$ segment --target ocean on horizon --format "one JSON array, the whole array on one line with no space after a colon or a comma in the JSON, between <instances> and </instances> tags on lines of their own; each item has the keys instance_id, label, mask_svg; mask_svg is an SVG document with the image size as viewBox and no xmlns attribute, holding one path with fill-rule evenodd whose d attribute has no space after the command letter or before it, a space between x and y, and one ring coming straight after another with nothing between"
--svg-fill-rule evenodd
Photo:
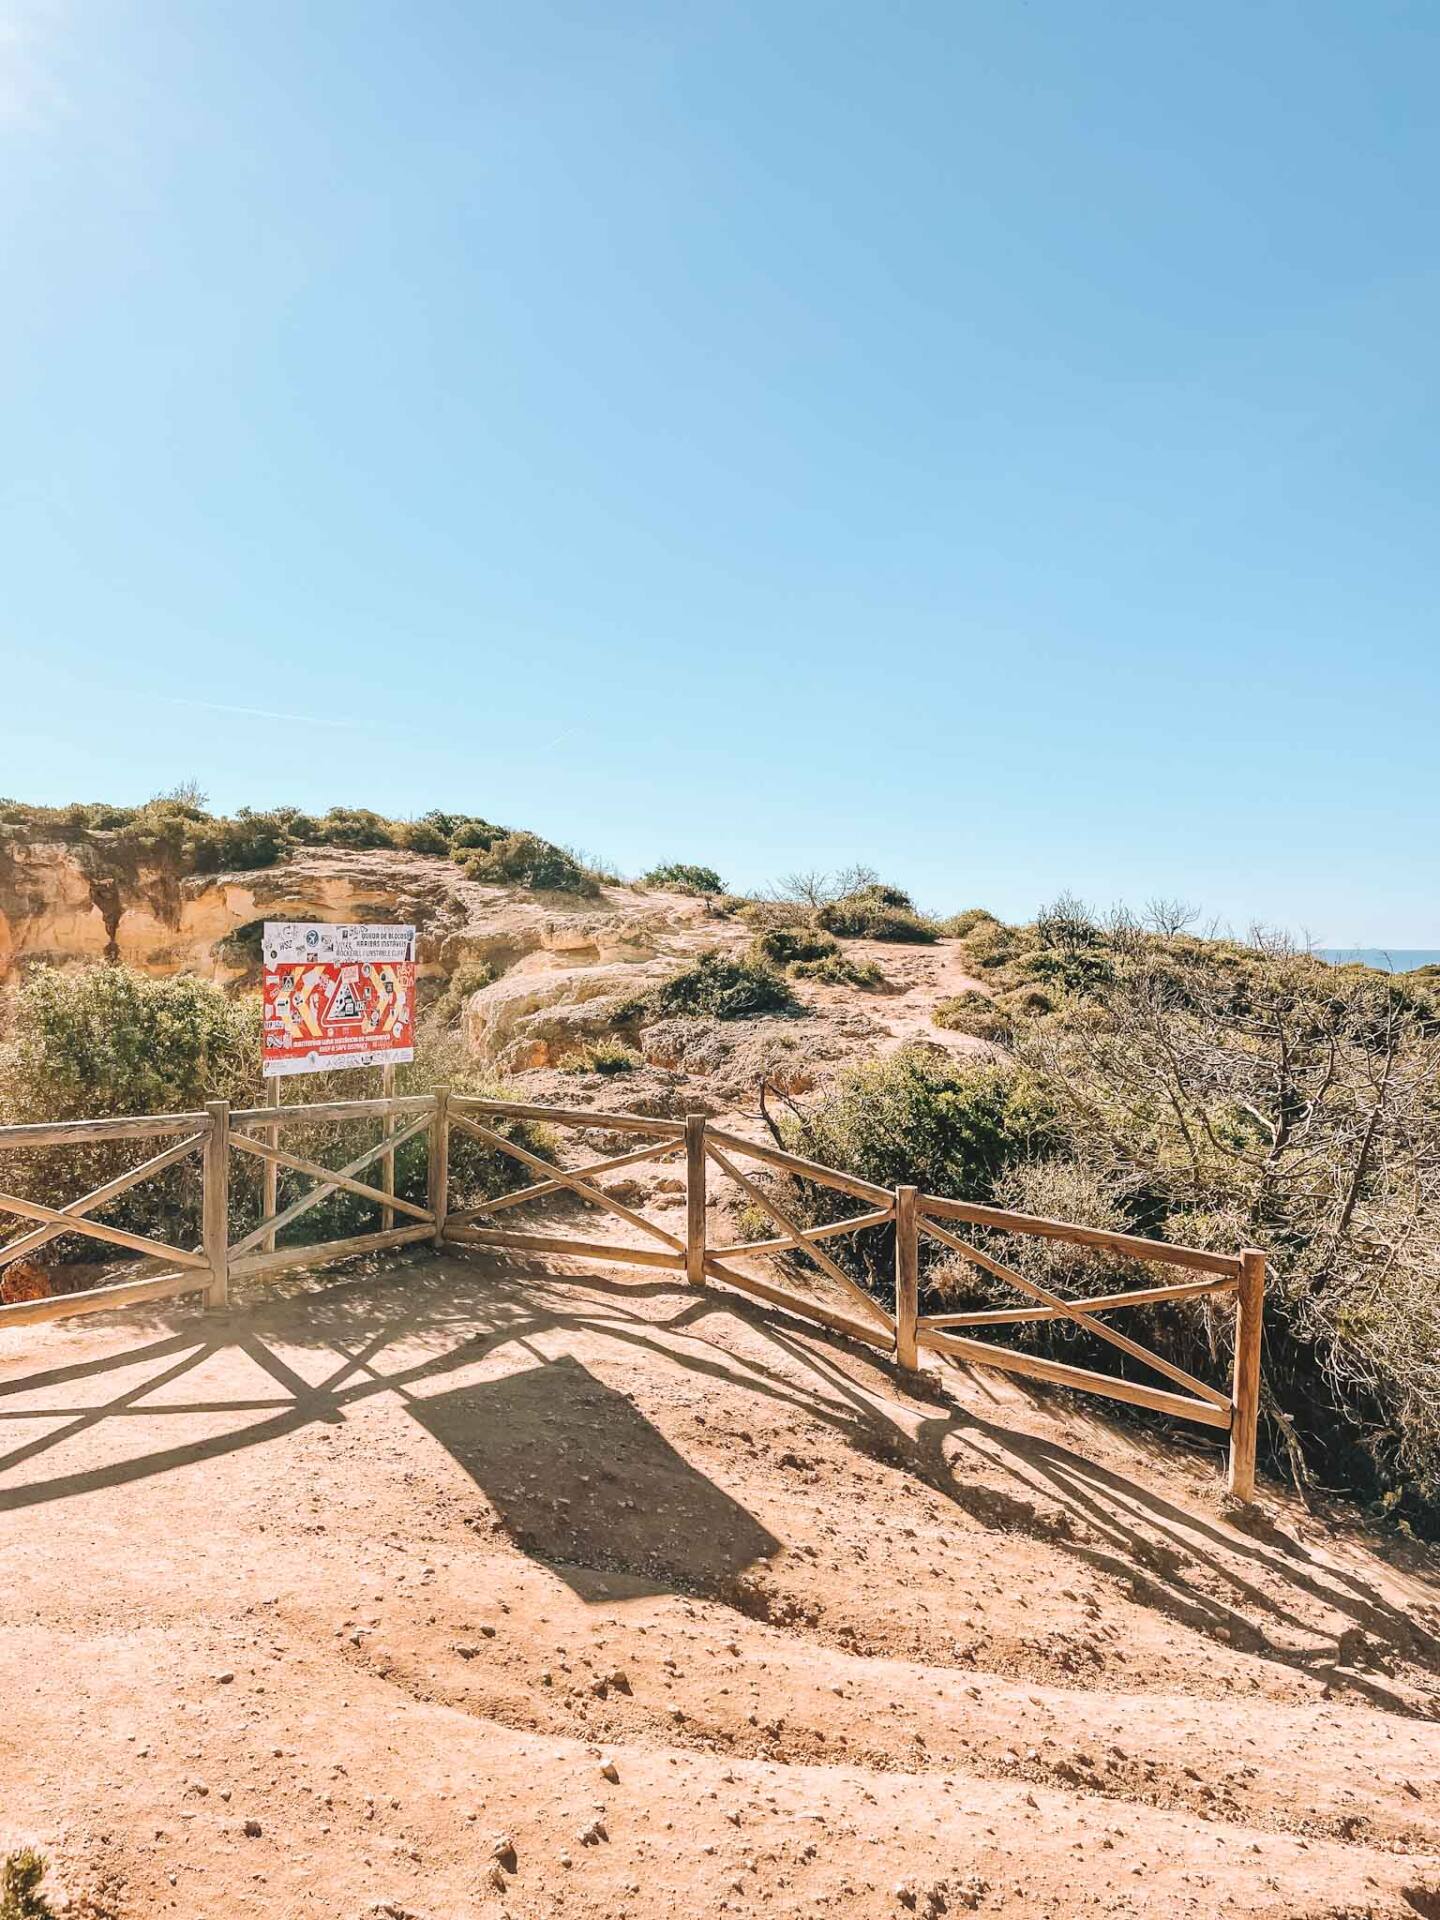
<instances>
[{"instance_id":1,"label":"ocean on horizon","mask_svg":"<svg viewBox=\"0 0 1440 1920\"><path fill-rule=\"evenodd\" d=\"M1425 965L1440 964L1440 949L1381 949L1347 948L1343 949L1316 949L1318 956L1330 962L1341 964L1358 962L1379 970L1390 972L1406 972Z\"/></svg>"}]
</instances>

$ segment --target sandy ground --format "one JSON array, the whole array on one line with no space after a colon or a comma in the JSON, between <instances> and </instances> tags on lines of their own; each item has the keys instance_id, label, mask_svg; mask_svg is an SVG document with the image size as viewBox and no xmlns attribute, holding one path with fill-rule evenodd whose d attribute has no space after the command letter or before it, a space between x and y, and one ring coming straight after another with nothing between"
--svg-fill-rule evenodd
<instances>
[{"instance_id":1,"label":"sandy ground","mask_svg":"<svg viewBox=\"0 0 1440 1920\"><path fill-rule=\"evenodd\" d=\"M0 1843L41 1845L71 1914L129 1916L539 1916L1068 1914L1440 1916L1440 1613L1433 1561L1402 1545L1382 1561L1362 1537L1275 1499L1241 1531L1222 1516L1216 1456L1126 1434L1097 1415L953 1368L907 1383L883 1362L735 1299L614 1272L564 1276L429 1254L207 1319L192 1311L94 1318L0 1337Z\"/></svg>"}]
</instances>

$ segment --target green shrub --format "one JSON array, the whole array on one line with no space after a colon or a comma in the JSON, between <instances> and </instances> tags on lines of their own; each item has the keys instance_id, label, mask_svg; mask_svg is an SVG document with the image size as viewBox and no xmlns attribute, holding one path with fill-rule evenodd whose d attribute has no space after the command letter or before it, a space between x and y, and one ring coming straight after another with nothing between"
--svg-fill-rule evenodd
<instances>
[{"instance_id":1,"label":"green shrub","mask_svg":"<svg viewBox=\"0 0 1440 1920\"><path fill-rule=\"evenodd\" d=\"M488 961L465 961L456 968L428 1011L428 1015L440 1028L450 1028L458 1023L471 996L496 978L495 970Z\"/></svg>"},{"instance_id":2,"label":"green shrub","mask_svg":"<svg viewBox=\"0 0 1440 1920\"><path fill-rule=\"evenodd\" d=\"M772 967L746 959L731 959L712 951L670 977L648 996L647 1006L660 1016L707 1015L720 1019L737 1019L794 1010L795 999L782 975Z\"/></svg>"},{"instance_id":3,"label":"green shrub","mask_svg":"<svg viewBox=\"0 0 1440 1920\"><path fill-rule=\"evenodd\" d=\"M926 1047L907 1047L883 1059L846 1067L821 1102L803 1114L790 1113L779 1122L784 1145L805 1157L889 1188L910 1183L936 1195L984 1201L1003 1170L1019 1157L1051 1151L1062 1138L1053 1107L1028 1075L990 1059L956 1059ZM893 1231L881 1227L831 1244L832 1255L864 1277L880 1298L893 1298ZM854 1200L826 1186L786 1179L786 1205L807 1224L826 1223L854 1210Z\"/></svg>"},{"instance_id":4,"label":"green shrub","mask_svg":"<svg viewBox=\"0 0 1440 1920\"><path fill-rule=\"evenodd\" d=\"M1023 943L1016 930L997 921L987 919L977 923L970 933L962 938L967 965L986 971L1001 969L1011 964L1023 950Z\"/></svg>"},{"instance_id":5,"label":"green shrub","mask_svg":"<svg viewBox=\"0 0 1440 1920\"><path fill-rule=\"evenodd\" d=\"M257 998L230 999L221 988L188 976L157 980L124 967L96 966L66 969L40 968L29 976L10 1004L7 1036L0 1048L0 1119L14 1123L197 1111L211 1098L242 1102L259 1093L260 1012ZM163 1145L101 1142L7 1154L6 1176L14 1192L50 1205L63 1204L140 1162ZM166 1240L198 1238L199 1160L192 1156L140 1185L102 1209L97 1218L112 1226ZM47 1257L85 1261L112 1257L95 1240L67 1235L52 1243Z\"/></svg>"},{"instance_id":6,"label":"green shrub","mask_svg":"<svg viewBox=\"0 0 1440 1920\"><path fill-rule=\"evenodd\" d=\"M596 1073L611 1076L632 1072L643 1065L642 1055L618 1039L602 1037L590 1042L569 1055L561 1063L562 1070L573 1074Z\"/></svg>"},{"instance_id":7,"label":"green shrub","mask_svg":"<svg viewBox=\"0 0 1440 1920\"><path fill-rule=\"evenodd\" d=\"M395 847L397 842L393 824L371 810L362 808L333 807L314 825L317 843L355 850L364 850Z\"/></svg>"},{"instance_id":8,"label":"green shrub","mask_svg":"<svg viewBox=\"0 0 1440 1920\"><path fill-rule=\"evenodd\" d=\"M874 991L883 989L889 984L882 970L873 962L854 961L837 951L816 959L793 961L786 970L790 978Z\"/></svg>"},{"instance_id":9,"label":"green shrub","mask_svg":"<svg viewBox=\"0 0 1440 1920\"><path fill-rule=\"evenodd\" d=\"M756 965L786 968L797 962L815 962L839 955L841 951L838 941L831 935L803 925L771 926L757 933L750 943L746 957Z\"/></svg>"},{"instance_id":10,"label":"green shrub","mask_svg":"<svg viewBox=\"0 0 1440 1920\"><path fill-rule=\"evenodd\" d=\"M781 1123L786 1142L806 1157L888 1187L911 1183L940 1196L984 1200L1001 1170L1018 1157L1047 1150L1061 1138L1053 1106L1029 1075L990 1058L958 1059L926 1047L906 1047L885 1058L844 1068L827 1097L801 1118L792 1117Z\"/></svg>"},{"instance_id":11,"label":"green shrub","mask_svg":"<svg viewBox=\"0 0 1440 1920\"><path fill-rule=\"evenodd\" d=\"M437 826L442 819L450 825L449 845L452 855L458 859L465 852L476 849L487 852L506 837L509 830L478 818L464 818L449 816L435 817Z\"/></svg>"},{"instance_id":12,"label":"green shrub","mask_svg":"<svg viewBox=\"0 0 1440 1920\"><path fill-rule=\"evenodd\" d=\"M176 823L175 844L178 865L184 870L199 873L270 867L284 857L290 848L284 825L276 815L241 809L233 819L202 817L197 819L175 811L168 816ZM146 809L138 820L161 818ZM133 834L137 823L132 821L122 833Z\"/></svg>"},{"instance_id":13,"label":"green shrub","mask_svg":"<svg viewBox=\"0 0 1440 1920\"><path fill-rule=\"evenodd\" d=\"M946 1030L956 1031L989 1041L1002 1040L1009 1032L1009 1023L990 995L971 989L938 1002L932 1016L935 1025Z\"/></svg>"},{"instance_id":14,"label":"green shrub","mask_svg":"<svg viewBox=\"0 0 1440 1920\"><path fill-rule=\"evenodd\" d=\"M55 1920L54 1909L38 1890L46 1872L45 1859L33 1848L25 1848L7 1854L0 1866L0 1920Z\"/></svg>"},{"instance_id":15,"label":"green shrub","mask_svg":"<svg viewBox=\"0 0 1440 1920\"><path fill-rule=\"evenodd\" d=\"M898 889L877 883L822 905L814 915L815 924L826 931L848 938L862 938L901 943L931 943L937 936L934 924L916 913L909 896Z\"/></svg>"},{"instance_id":16,"label":"green shrub","mask_svg":"<svg viewBox=\"0 0 1440 1920\"><path fill-rule=\"evenodd\" d=\"M1104 944L1104 935L1092 912L1074 894L1062 893L1055 902L1041 909L1034 924L1034 934L1042 947L1072 950L1092 949Z\"/></svg>"},{"instance_id":17,"label":"green shrub","mask_svg":"<svg viewBox=\"0 0 1440 1920\"><path fill-rule=\"evenodd\" d=\"M947 937L963 939L969 937L983 926L1000 924L994 915L984 909L972 908L958 912L938 921L938 932Z\"/></svg>"},{"instance_id":18,"label":"green shrub","mask_svg":"<svg viewBox=\"0 0 1440 1920\"><path fill-rule=\"evenodd\" d=\"M422 819L397 823L394 829L395 844L405 851L435 856L448 856L450 852L450 842L431 821Z\"/></svg>"},{"instance_id":19,"label":"green shrub","mask_svg":"<svg viewBox=\"0 0 1440 1920\"><path fill-rule=\"evenodd\" d=\"M6 1038L0 1046L0 1124L192 1111L219 1097L241 1107L262 1105L259 996L229 997L217 986L186 976L157 981L124 966L36 969L11 1000ZM163 1143L103 1142L7 1153L6 1182L13 1193L60 1206L138 1164ZM107 1224L183 1247L199 1240L199 1158L192 1155L117 1198L96 1215ZM417 1029L416 1060L397 1069L397 1092L418 1094L446 1084L459 1092L504 1097L504 1086L476 1065L460 1037L427 1013ZM521 1185L530 1177L518 1162L457 1132L452 1140L451 1172L456 1206ZM378 1203L339 1191L296 1220L281 1244L306 1244L366 1231L378 1224ZM375 1121L286 1124L284 1145L300 1157L340 1166L374 1141ZM378 1094L378 1072L338 1069L305 1077L286 1088L286 1106ZM231 1239L247 1231L259 1218L261 1179L259 1160L235 1152L231 1158ZM422 1133L396 1150L396 1191L420 1205L426 1197L426 1142ZM41 1260L92 1262L117 1258L116 1251L83 1236L66 1235L50 1243ZM543 1131L495 1117L491 1128L548 1156L552 1145ZM282 1169L279 1184L281 1206L309 1190L306 1178ZM374 1166L358 1177L374 1182Z\"/></svg>"},{"instance_id":20,"label":"green shrub","mask_svg":"<svg viewBox=\"0 0 1440 1920\"><path fill-rule=\"evenodd\" d=\"M234 1097L252 1084L259 1062L259 1006L253 998L233 1000L219 987L188 975L157 980L126 967L99 965L73 968L42 967L31 973L15 997L0 1069L0 1108L8 1122L55 1120L196 1110L209 1099Z\"/></svg>"},{"instance_id":21,"label":"green shrub","mask_svg":"<svg viewBox=\"0 0 1440 1920\"><path fill-rule=\"evenodd\" d=\"M715 870L705 866L682 863L664 863L651 868L643 877L645 884L666 890L701 895L718 895L725 891L723 881Z\"/></svg>"},{"instance_id":22,"label":"green shrub","mask_svg":"<svg viewBox=\"0 0 1440 1920\"><path fill-rule=\"evenodd\" d=\"M600 887L594 877L564 850L528 832L507 832L486 849L471 853L464 858L463 869L470 878L484 884L521 886L536 891L560 892L589 897L597 895Z\"/></svg>"}]
</instances>

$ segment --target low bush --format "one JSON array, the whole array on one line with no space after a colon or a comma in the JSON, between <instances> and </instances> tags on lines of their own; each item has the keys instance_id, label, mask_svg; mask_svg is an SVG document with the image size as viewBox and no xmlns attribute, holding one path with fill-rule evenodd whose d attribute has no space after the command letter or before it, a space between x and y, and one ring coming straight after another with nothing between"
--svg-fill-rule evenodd
<instances>
[{"instance_id":1,"label":"low bush","mask_svg":"<svg viewBox=\"0 0 1440 1920\"><path fill-rule=\"evenodd\" d=\"M466 1004L472 995L496 979L495 969L488 961L465 961L456 968L427 1011L427 1016L443 1029L454 1027L460 1022Z\"/></svg>"},{"instance_id":2,"label":"low bush","mask_svg":"<svg viewBox=\"0 0 1440 1920\"><path fill-rule=\"evenodd\" d=\"M395 849L460 860L518 837L510 830L473 815L432 810L415 820L395 821L366 808L333 807L319 817L286 805L263 811L241 808L232 818L208 813L204 796L191 784L133 808L97 802L46 808L10 799L0 800L0 831L28 840L49 833L63 839L89 838L102 864L123 875L148 862L183 875L272 866L300 847L333 846L350 850ZM571 868L585 873L590 863L557 849L571 863L558 890L576 892ZM674 870L709 879L708 868Z\"/></svg>"},{"instance_id":3,"label":"low bush","mask_svg":"<svg viewBox=\"0 0 1440 1920\"><path fill-rule=\"evenodd\" d=\"M1024 949L1024 943L1019 930L987 918L976 923L970 932L962 937L965 960L968 966L987 972L1009 966Z\"/></svg>"},{"instance_id":4,"label":"low bush","mask_svg":"<svg viewBox=\"0 0 1440 1920\"><path fill-rule=\"evenodd\" d=\"M1009 1022L992 997L978 990L970 989L936 1003L932 1017L935 1025L946 1030L956 1031L988 1041L1002 1040L1009 1033Z\"/></svg>"},{"instance_id":5,"label":"low bush","mask_svg":"<svg viewBox=\"0 0 1440 1920\"><path fill-rule=\"evenodd\" d=\"M607 1076L621 1075L634 1071L643 1065L642 1055L618 1039L603 1037L588 1043L571 1054L561 1063L563 1072L577 1074L596 1073Z\"/></svg>"},{"instance_id":6,"label":"low bush","mask_svg":"<svg viewBox=\"0 0 1440 1920\"><path fill-rule=\"evenodd\" d=\"M754 935L747 952L747 958L757 965L786 968L797 962L815 962L838 956L842 949L833 935L817 930L812 925L770 926Z\"/></svg>"},{"instance_id":7,"label":"low bush","mask_svg":"<svg viewBox=\"0 0 1440 1920\"><path fill-rule=\"evenodd\" d=\"M1019 1158L1051 1151L1063 1138L1052 1106L1027 1074L990 1059L958 1059L919 1045L844 1069L821 1100L807 1111L792 1110L777 1122L782 1144L793 1152L891 1189L903 1183L951 1197L985 1200L1004 1169ZM881 1227L831 1244L832 1255L863 1277L881 1299L893 1300L893 1230ZM786 1206L806 1224L828 1223L854 1210L854 1201L829 1187L786 1178Z\"/></svg>"},{"instance_id":8,"label":"low bush","mask_svg":"<svg viewBox=\"0 0 1440 1920\"><path fill-rule=\"evenodd\" d=\"M6 1855L0 1865L0 1920L55 1920L54 1909L39 1891L47 1870L45 1859L33 1848L23 1848Z\"/></svg>"},{"instance_id":9,"label":"low bush","mask_svg":"<svg viewBox=\"0 0 1440 1920\"><path fill-rule=\"evenodd\" d=\"M397 823L394 828L395 844L405 851L446 858L450 853L450 843L438 827L428 820L422 819Z\"/></svg>"},{"instance_id":10,"label":"low bush","mask_svg":"<svg viewBox=\"0 0 1440 1920\"><path fill-rule=\"evenodd\" d=\"M647 1008L658 1016L707 1015L719 1019L743 1019L769 1013L793 1012L796 1002L783 976L775 968L749 959L732 959L712 951L660 984L646 999Z\"/></svg>"},{"instance_id":11,"label":"low bush","mask_svg":"<svg viewBox=\"0 0 1440 1920\"><path fill-rule=\"evenodd\" d=\"M877 883L822 905L814 915L815 924L825 931L848 938L863 938L900 943L932 943L937 937L935 924L916 912L908 895L896 888Z\"/></svg>"},{"instance_id":12,"label":"low bush","mask_svg":"<svg viewBox=\"0 0 1440 1920\"><path fill-rule=\"evenodd\" d=\"M354 850L366 850L395 847L398 843L395 825L368 808L333 807L313 825L314 843Z\"/></svg>"},{"instance_id":13,"label":"low bush","mask_svg":"<svg viewBox=\"0 0 1440 1920\"><path fill-rule=\"evenodd\" d=\"M724 884L717 872L709 867L684 863L662 863L650 869L642 878L647 885L666 890L699 895L714 896L725 892Z\"/></svg>"},{"instance_id":14,"label":"low bush","mask_svg":"<svg viewBox=\"0 0 1440 1920\"><path fill-rule=\"evenodd\" d=\"M1000 925L995 916L984 909L971 908L949 916L937 922L937 931L945 937L966 939L985 925Z\"/></svg>"},{"instance_id":15,"label":"low bush","mask_svg":"<svg viewBox=\"0 0 1440 1920\"><path fill-rule=\"evenodd\" d=\"M157 981L124 966L36 969L6 1005L7 1025L0 1046L0 1124L198 1111L209 1100L224 1098L241 1107L262 1105L259 996L230 997L217 986L186 976ZM12 1192L51 1205L62 1205L137 1165L163 1143L100 1142L6 1154L6 1182ZM196 1154L116 1198L98 1217L107 1224L172 1244L195 1244L199 1237L200 1163ZM505 1086L477 1066L458 1034L430 1015L417 1028L415 1062L397 1068L397 1092L418 1094L446 1084L459 1092L504 1097ZM451 1150L452 1202L459 1207L523 1183L530 1177L518 1162L456 1131ZM378 1204L341 1191L328 1196L294 1223L283 1244L303 1244L360 1233L378 1225ZM339 1166L375 1141L375 1121L287 1124L284 1145L299 1156ZM288 1091L287 1105L378 1094L378 1073L337 1070L309 1076ZM237 1153L231 1159L231 1241L257 1223L261 1196L260 1162ZM426 1143L423 1132L396 1150L396 1189L401 1197L424 1204ZM81 1235L66 1235L53 1240L39 1257L46 1262L94 1262L115 1259L116 1251ZM544 1131L496 1117L491 1127L548 1157L553 1147ZM281 1206L309 1190L309 1180L282 1169L279 1183ZM374 1165L358 1177L374 1182Z\"/></svg>"},{"instance_id":16,"label":"low bush","mask_svg":"<svg viewBox=\"0 0 1440 1920\"><path fill-rule=\"evenodd\" d=\"M794 961L786 970L790 978L874 991L885 989L889 984L881 968L873 962L852 960L841 952L814 959Z\"/></svg>"},{"instance_id":17,"label":"low bush","mask_svg":"<svg viewBox=\"0 0 1440 1920\"><path fill-rule=\"evenodd\" d=\"M1015 1159L1047 1150L1061 1139L1054 1108L1030 1075L989 1058L957 1059L928 1047L906 1047L885 1058L844 1068L828 1093L813 1109L780 1122L786 1144L802 1155L888 1187L911 1183L938 1194L971 1199L987 1198L999 1173Z\"/></svg>"},{"instance_id":18,"label":"low bush","mask_svg":"<svg viewBox=\"0 0 1440 1920\"><path fill-rule=\"evenodd\" d=\"M259 1099L260 1019L258 998L230 999L221 988L187 976L156 980L124 967L40 968L31 974L7 1006L7 1032L0 1046L0 1119L10 1124L197 1111L210 1099ZM7 1154L6 1181L17 1194L50 1205L62 1204L127 1170L164 1145L100 1142ZM98 1216L108 1225L168 1241L198 1238L199 1161L192 1156L119 1197ZM85 1261L114 1257L92 1238L65 1236L51 1243L45 1258Z\"/></svg>"},{"instance_id":19,"label":"low bush","mask_svg":"<svg viewBox=\"0 0 1440 1920\"><path fill-rule=\"evenodd\" d=\"M535 891L564 893L592 898L600 892L598 881L567 852L529 832L506 832L489 846L466 855L461 864L468 877L484 884L521 886Z\"/></svg>"}]
</instances>

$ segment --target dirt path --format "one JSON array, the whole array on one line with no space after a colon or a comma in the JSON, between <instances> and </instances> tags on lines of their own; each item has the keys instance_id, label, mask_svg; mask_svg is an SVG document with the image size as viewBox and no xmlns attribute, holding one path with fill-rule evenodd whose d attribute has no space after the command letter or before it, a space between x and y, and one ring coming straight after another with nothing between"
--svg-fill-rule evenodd
<instances>
[{"instance_id":1,"label":"dirt path","mask_svg":"<svg viewBox=\"0 0 1440 1920\"><path fill-rule=\"evenodd\" d=\"M1272 1527L1241 1533L1219 1518L1215 1458L1123 1434L1100 1418L953 1370L911 1392L886 1365L734 1301L620 1276L562 1277L429 1257L209 1321L187 1311L5 1334L0 1356L0 1842L43 1847L77 1915L130 1916L537 1916L1070 1914L1440 1916L1440 1593L1418 1552L1407 1567L1281 1504Z\"/></svg>"}]
</instances>

